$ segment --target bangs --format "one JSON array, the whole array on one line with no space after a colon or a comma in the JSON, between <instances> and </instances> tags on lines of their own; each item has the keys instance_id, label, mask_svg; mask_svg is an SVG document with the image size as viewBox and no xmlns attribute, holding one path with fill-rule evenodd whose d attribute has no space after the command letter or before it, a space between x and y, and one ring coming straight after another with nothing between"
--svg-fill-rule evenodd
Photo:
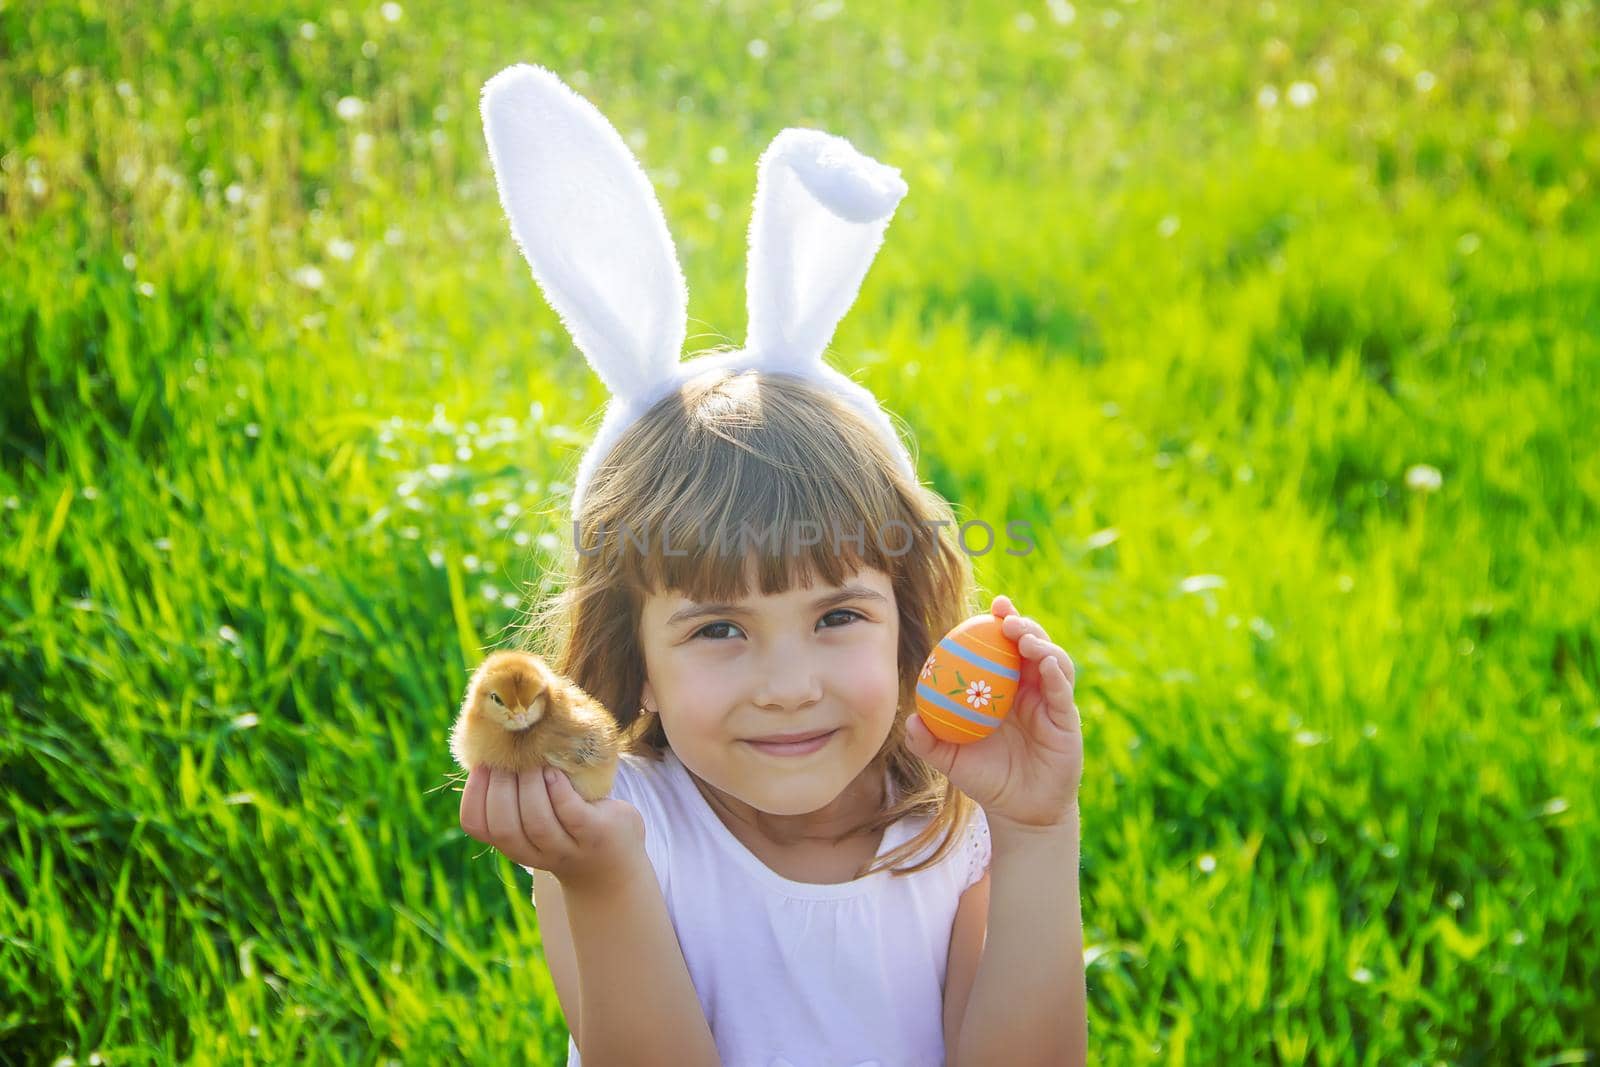
<instances>
[{"instance_id":1,"label":"bangs","mask_svg":"<svg viewBox=\"0 0 1600 1067\"><path fill-rule=\"evenodd\" d=\"M745 373L692 384L660 403L632 426L595 473L574 537L581 574L627 591L634 604L669 590L702 602L738 600L817 585L838 586L863 569L877 570L897 581L940 553L937 525L929 525L919 485L905 479L884 440L844 402L814 384L790 376Z\"/></svg>"},{"instance_id":2,"label":"bangs","mask_svg":"<svg viewBox=\"0 0 1600 1067\"><path fill-rule=\"evenodd\" d=\"M618 555L619 577L640 596L671 590L698 601L740 600L752 594L751 577L759 594L770 595L813 584L841 585L856 572L868 567L894 576L897 558L914 547L917 531L894 504L892 492L871 493L858 472L856 481L841 479L836 471L780 466L721 440L700 453L701 460L648 523L625 524L607 538Z\"/></svg>"}]
</instances>

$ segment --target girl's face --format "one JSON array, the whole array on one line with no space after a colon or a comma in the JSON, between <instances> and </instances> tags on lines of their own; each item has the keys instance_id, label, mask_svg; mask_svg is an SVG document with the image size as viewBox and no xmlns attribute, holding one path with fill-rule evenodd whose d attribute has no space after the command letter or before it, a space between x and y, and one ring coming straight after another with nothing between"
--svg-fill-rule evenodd
<instances>
[{"instance_id":1,"label":"girl's face","mask_svg":"<svg viewBox=\"0 0 1600 1067\"><path fill-rule=\"evenodd\" d=\"M690 771L720 792L772 816L816 813L837 799L863 774L886 740L898 706L898 614L891 579L881 571L866 568L836 587L822 585L751 597L732 605L700 605L675 592L653 595L644 603L640 623L647 678L643 691L643 704L656 710L672 750ZM760 744L767 738L828 733L820 745L781 747Z\"/></svg>"}]
</instances>

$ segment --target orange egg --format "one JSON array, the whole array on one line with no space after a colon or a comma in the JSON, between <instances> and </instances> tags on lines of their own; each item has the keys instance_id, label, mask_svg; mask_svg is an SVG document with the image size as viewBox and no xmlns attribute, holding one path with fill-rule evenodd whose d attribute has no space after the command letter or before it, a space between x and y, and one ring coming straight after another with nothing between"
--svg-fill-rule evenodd
<instances>
[{"instance_id":1,"label":"orange egg","mask_svg":"<svg viewBox=\"0 0 1600 1067\"><path fill-rule=\"evenodd\" d=\"M1002 634L1002 620L987 612L968 619L951 630L931 652L922 669L916 692L916 710L932 734L941 739L961 745L991 735L1011 709L1020 680L1021 657L1017 644Z\"/></svg>"}]
</instances>

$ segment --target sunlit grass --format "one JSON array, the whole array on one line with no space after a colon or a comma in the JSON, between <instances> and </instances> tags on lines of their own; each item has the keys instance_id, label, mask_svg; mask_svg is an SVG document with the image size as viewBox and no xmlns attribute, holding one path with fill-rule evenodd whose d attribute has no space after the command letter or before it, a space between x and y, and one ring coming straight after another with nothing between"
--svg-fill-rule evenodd
<instances>
[{"instance_id":1,"label":"sunlit grass","mask_svg":"<svg viewBox=\"0 0 1600 1067\"><path fill-rule=\"evenodd\" d=\"M911 189L832 351L913 433L923 474L969 519L1032 521L1036 553L978 557L981 582L1041 619L1078 662L1087 745L1082 876L1094 1060L1105 1063L1582 1063L1600 1050L1600 830L1600 522L1600 29L1593 3L1431 5L1047 3L1020 8L814 4L783 19L744 2L648 13L609 5L383 4L261 13L255 4L0 6L0 1061L560 1063L566 1042L522 872L462 836L445 734L480 648L507 638L566 533L561 505L605 395L543 302L504 227L483 148L475 97L486 76L519 59L549 64L602 107L649 169L690 282L690 348L742 341L745 230L759 152L783 125L819 125L903 170Z\"/></svg>"}]
</instances>

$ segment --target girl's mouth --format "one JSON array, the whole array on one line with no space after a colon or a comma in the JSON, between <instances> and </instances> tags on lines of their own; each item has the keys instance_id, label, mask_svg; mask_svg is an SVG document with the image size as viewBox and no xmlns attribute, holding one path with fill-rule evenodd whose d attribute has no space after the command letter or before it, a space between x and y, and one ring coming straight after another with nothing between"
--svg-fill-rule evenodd
<instances>
[{"instance_id":1,"label":"girl's mouth","mask_svg":"<svg viewBox=\"0 0 1600 1067\"><path fill-rule=\"evenodd\" d=\"M838 730L833 730L808 740L789 742L771 742L751 740L745 742L756 750L775 756L802 756L823 748Z\"/></svg>"}]
</instances>

